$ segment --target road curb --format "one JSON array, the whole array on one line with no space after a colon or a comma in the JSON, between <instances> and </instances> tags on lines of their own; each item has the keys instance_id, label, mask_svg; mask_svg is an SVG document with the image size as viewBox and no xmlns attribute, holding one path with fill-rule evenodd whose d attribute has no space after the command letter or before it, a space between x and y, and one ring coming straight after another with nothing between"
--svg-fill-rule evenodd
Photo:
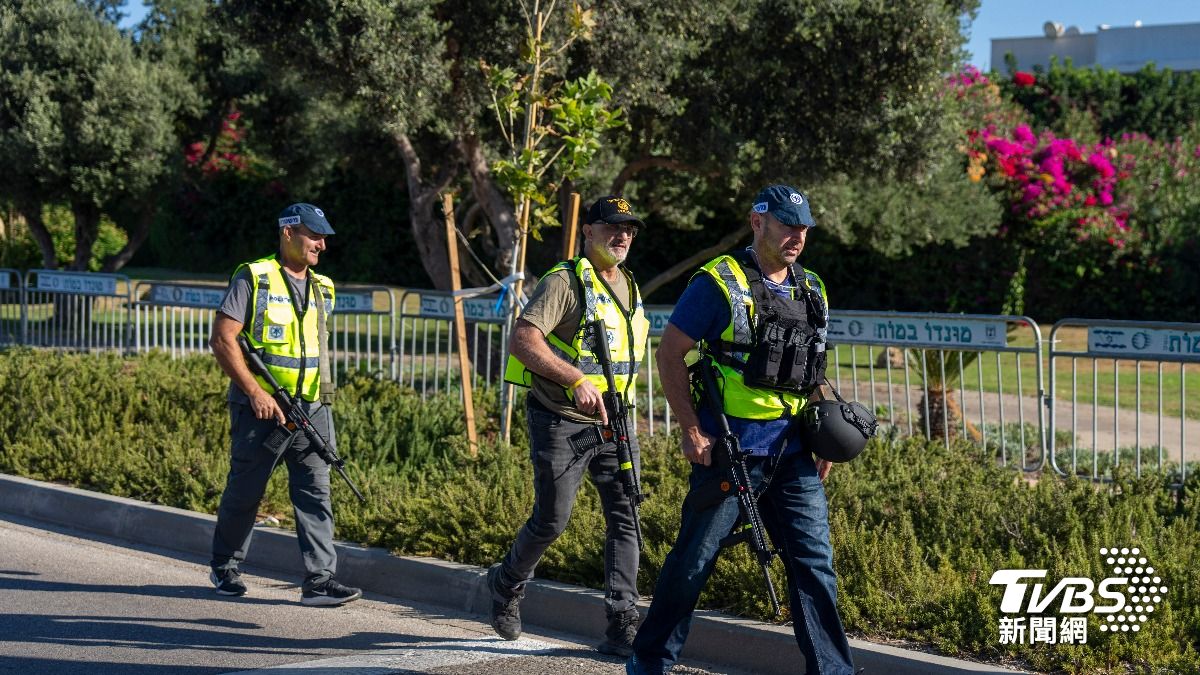
<instances>
[{"instance_id":1,"label":"road curb","mask_svg":"<svg viewBox=\"0 0 1200 675\"><path fill-rule=\"evenodd\" d=\"M209 556L215 516L8 475L0 473L0 512L133 542L203 556ZM395 556L383 550L338 542L338 579L369 591L407 600L447 607L479 615L487 615L490 600L484 586L484 568L429 558ZM684 658L765 674L800 673L804 665L791 629L699 610L693 620ZM539 579L529 584L521 615L527 624L583 635L601 636L605 626L602 595L597 591ZM869 672L902 675L983 674L1012 675L1013 670L851 639L856 665ZM252 566L300 576L304 575L294 532L260 526L255 533L249 560Z\"/></svg>"}]
</instances>

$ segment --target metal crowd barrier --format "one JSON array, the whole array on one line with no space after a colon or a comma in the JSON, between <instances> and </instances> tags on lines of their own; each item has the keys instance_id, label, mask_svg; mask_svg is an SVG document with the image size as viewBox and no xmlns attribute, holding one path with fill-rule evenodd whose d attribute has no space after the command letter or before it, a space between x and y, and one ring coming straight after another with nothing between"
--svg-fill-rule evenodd
<instances>
[{"instance_id":1,"label":"metal crowd barrier","mask_svg":"<svg viewBox=\"0 0 1200 675\"><path fill-rule=\"evenodd\" d=\"M106 349L125 350L129 340L131 286L128 278L122 275L50 270L29 270L23 279L24 337L24 343L35 346L83 350Z\"/></svg>"},{"instance_id":2,"label":"metal crowd barrier","mask_svg":"<svg viewBox=\"0 0 1200 675\"><path fill-rule=\"evenodd\" d=\"M861 401L874 410L886 435L922 435L949 443L956 438L970 439L1003 462L1034 472L1047 462L1057 472L1103 479L1111 468L1131 465L1138 474L1149 467L1185 479L1200 450L1188 447L1188 440L1200 437L1200 421L1187 419L1200 405L1188 399L1188 378L1200 377L1200 325L1066 319L1054 325L1044 361L1040 329L1029 317L844 311L831 315L829 377L845 398ZM224 286L163 282L130 282L125 276L49 270L18 271L0 268L0 345L25 344L67 349L137 351L161 349L177 356L206 351L214 313L224 295ZM341 286L332 322L332 349L338 370L363 369L378 372L425 395L459 389L457 346L453 326L454 299L449 292ZM464 299L469 355L478 385L499 386L508 350L502 328L505 308L493 296ZM646 306L651 334L635 400L634 422L650 433L671 432L672 416L655 373L654 350L672 311L671 305Z\"/></svg>"},{"instance_id":3,"label":"metal crowd barrier","mask_svg":"<svg viewBox=\"0 0 1200 675\"><path fill-rule=\"evenodd\" d=\"M24 288L19 270L0 268L0 346L18 345L25 343Z\"/></svg>"},{"instance_id":4,"label":"metal crowd barrier","mask_svg":"<svg viewBox=\"0 0 1200 675\"><path fill-rule=\"evenodd\" d=\"M653 434L657 432L656 426L661 427L662 433L670 434L671 430L671 411L664 395L655 387L657 375L654 358L655 349L665 330L673 309L673 305L644 305L644 311L650 327L645 358L639 369L638 388L635 396L634 407L635 415L633 415L635 431L639 430L641 418L645 418L647 426L647 433Z\"/></svg>"},{"instance_id":5,"label":"metal crowd barrier","mask_svg":"<svg viewBox=\"0 0 1200 675\"><path fill-rule=\"evenodd\" d=\"M1026 471L1038 470L1044 461L1046 428L1042 402L1044 384L1040 329L1029 317L980 315L843 311L832 313L828 334L834 348L829 361L829 378L844 397L865 403L874 411L884 427L943 441L948 448L952 438L966 438L997 454L1002 463L1008 466L1010 452L1019 452L1019 466Z\"/></svg>"},{"instance_id":6,"label":"metal crowd barrier","mask_svg":"<svg viewBox=\"0 0 1200 675\"><path fill-rule=\"evenodd\" d=\"M331 328L331 352L335 365L340 364L342 372L352 369L386 373L391 379L396 379L397 371L394 313L394 299L390 290L384 287L336 287L336 299ZM335 377L338 370L335 366Z\"/></svg>"},{"instance_id":7,"label":"metal crowd barrier","mask_svg":"<svg viewBox=\"0 0 1200 675\"><path fill-rule=\"evenodd\" d=\"M226 290L225 285L209 285L143 281L136 284L133 293L134 303L133 318L134 348L138 353L156 349L167 351L173 358L210 350L208 344L216 309L220 306Z\"/></svg>"},{"instance_id":8,"label":"metal crowd barrier","mask_svg":"<svg viewBox=\"0 0 1200 675\"><path fill-rule=\"evenodd\" d=\"M1188 406L1187 385L1190 364L1200 364L1200 324L1066 319L1057 322L1051 331L1049 355L1050 381L1048 404L1052 428L1058 428L1059 402L1068 403L1069 431L1060 448L1058 434L1050 435L1049 458L1055 472L1101 478L1107 469L1131 463L1138 476L1147 462L1159 471L1178 472L1179 484L1187 478L1189 461L1200 459L1196 446L1188 447L1188 438L1200 435L1200 422L1187 419L1188 412L1200 406ZM1068 326L1086 330L1085 344L1066 344L1059 335ZM1060 370L1060 361L1070 366ZM1190 374L1200 372L1194 365Z\"/></svg>"},{"instance_id":9,"label":"metal crowd barrier","mask_svg":"<svg viewBox=\"0 0 1200 675\"><path fill-rule=\"evenodd\" d=\"M139 282L134 286L133 319L134 348L138 353L156 349L168 352L173 358L199 352L207 352L214 318L226 291L226 285L185 284L168 282ZM393 324L393 300L389 289L380 287L348 287L338 288L334 314L331 320L331 350L335 365L340 365L342 370L353 368L387 372L395 378Z\"/></svg>"},{"instance_id":10,"label":"metal crowd barrier","mask_svg":"<svg viewBox=\"0 0 1200 675\"><path fill-rule=\"evenodd\" d=\"M397 304L399 311L398 375L395 379L426 395L431 391L436 394L444 388L456 388L460 377L457 358L457 341L454 335L454 299L449 291L409 290L402 293ZM503 330L505 308L497 303L498 295L464 299L463 304L468 333L467 341L471 363L484 386L498 385L502 380L507 351Z\"/></svg>"},{"instance_id":11,"label":"metal crowd barrier","mask_svg":"<svg viewBox=\"0 0 1200 675\"><path fill-rule=\"evenodd\" d=\"M1045 458L1045 421L1042 412L1043 375L1040 354L1041 336L1037 324L1027 317L845 311L832 313L828 335L833 347L828 362L828 377L844 398L863 402L876 413L886 433L889 428L907 435L918 434L942 440L948 446L953 438L967 438L995 453L1003 464L1008 465L1012 453L1019 453L1018 465L1027 472L1039 469ZM656 399L653 356L655 338L661 335L670 316L671 306L646 307L652 333L637 404L649 421L647 432L671 431L671 414L665 400Z\"/></svg>"}]
</instances>

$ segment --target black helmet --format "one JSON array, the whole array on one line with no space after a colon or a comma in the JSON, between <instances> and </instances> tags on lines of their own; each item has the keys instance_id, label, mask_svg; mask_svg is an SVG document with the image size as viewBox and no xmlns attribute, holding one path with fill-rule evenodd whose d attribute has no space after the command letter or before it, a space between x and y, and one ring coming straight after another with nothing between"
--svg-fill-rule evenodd
<instances>
[{"instance_id":1,"label":"black helmet","mask_svg":"<svg viewBox=\"0 0 1200 675\"><path fill-rule=\"evenodd\" d=\"M877 419L862 403L837 400L823 400L810 403L800 412L800 436L805 448L821 458L833 462L845 462L853 459L862 452L868 441L876 433Z\"/></svg>"}]
</instances>

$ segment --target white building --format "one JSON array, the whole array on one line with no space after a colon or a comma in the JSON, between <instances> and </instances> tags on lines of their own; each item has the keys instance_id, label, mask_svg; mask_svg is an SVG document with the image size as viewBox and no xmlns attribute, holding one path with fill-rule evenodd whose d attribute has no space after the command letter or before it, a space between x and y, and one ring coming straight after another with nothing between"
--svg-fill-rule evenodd
<instances>
[{"instance_id":1,"label":"white building","mask_svg":"<svg viewBox=\"0 0 1200 675\"><path fill-rule=\"evenodd\" d=\"M1177 24L1153 26L1109 27L1101 25L1095 33L1083 33L1073 26L1064 30L1061 24L1046 22L1043 37L991 39L991 68L1003 71L1006 53L1010 52L1016 57L1018 69L1029 71L1036 66L1048 69L1051 56L1057 56L1060 64L1069 57L1075 67L1087 68L1095 65L1125 73L1138 71L1151 61L1158 69L1169 68L1175 71L1200 70L1200 23Z\"/></svg>"}]
</instances>

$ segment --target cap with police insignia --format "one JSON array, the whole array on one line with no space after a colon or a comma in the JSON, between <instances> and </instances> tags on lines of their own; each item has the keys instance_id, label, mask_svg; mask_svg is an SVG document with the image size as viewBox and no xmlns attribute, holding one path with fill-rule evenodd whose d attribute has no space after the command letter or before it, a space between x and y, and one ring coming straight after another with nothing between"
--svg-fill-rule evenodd
<instances>
[{"instance_id":1,"label":"cap with police insignia","mask_svg":"<svg viewBox=\"0 0 1200 675\"><path fill-rule=\"evenodd\" d=\"M807 197L794 188L786 185L772 185L762 190L755 199L752 210L756 213L769 213L783 224L794 227L811 227L815 225L810 209Z\"/></svg>"},{"instance_id":2,"label":"cap with police insignia","mask_svg":"<svg viewBox=\"0 0 1200 675\"><path fill-rule=\"evenodd\" d=\"M326 218L324 212L318 207L305 203L296 203L287 207L279 214L278 223L280 228L292 226L303 225L316 234L325 235L333 235L335 232Z\"/></svg>"},{"instance_id":3,"label":"cap with police insignia","mask_svg":"<svg viewBox=\"0 0 1200 675\"><path fill-rule=\"evenodd\" d=\"M640 228L646 225L633 213L629 204L621 195L607 195L596 200L588 210L586 224L600 223L615 224L629 222L636 223Z\"/></svg>"}]
</instances>

